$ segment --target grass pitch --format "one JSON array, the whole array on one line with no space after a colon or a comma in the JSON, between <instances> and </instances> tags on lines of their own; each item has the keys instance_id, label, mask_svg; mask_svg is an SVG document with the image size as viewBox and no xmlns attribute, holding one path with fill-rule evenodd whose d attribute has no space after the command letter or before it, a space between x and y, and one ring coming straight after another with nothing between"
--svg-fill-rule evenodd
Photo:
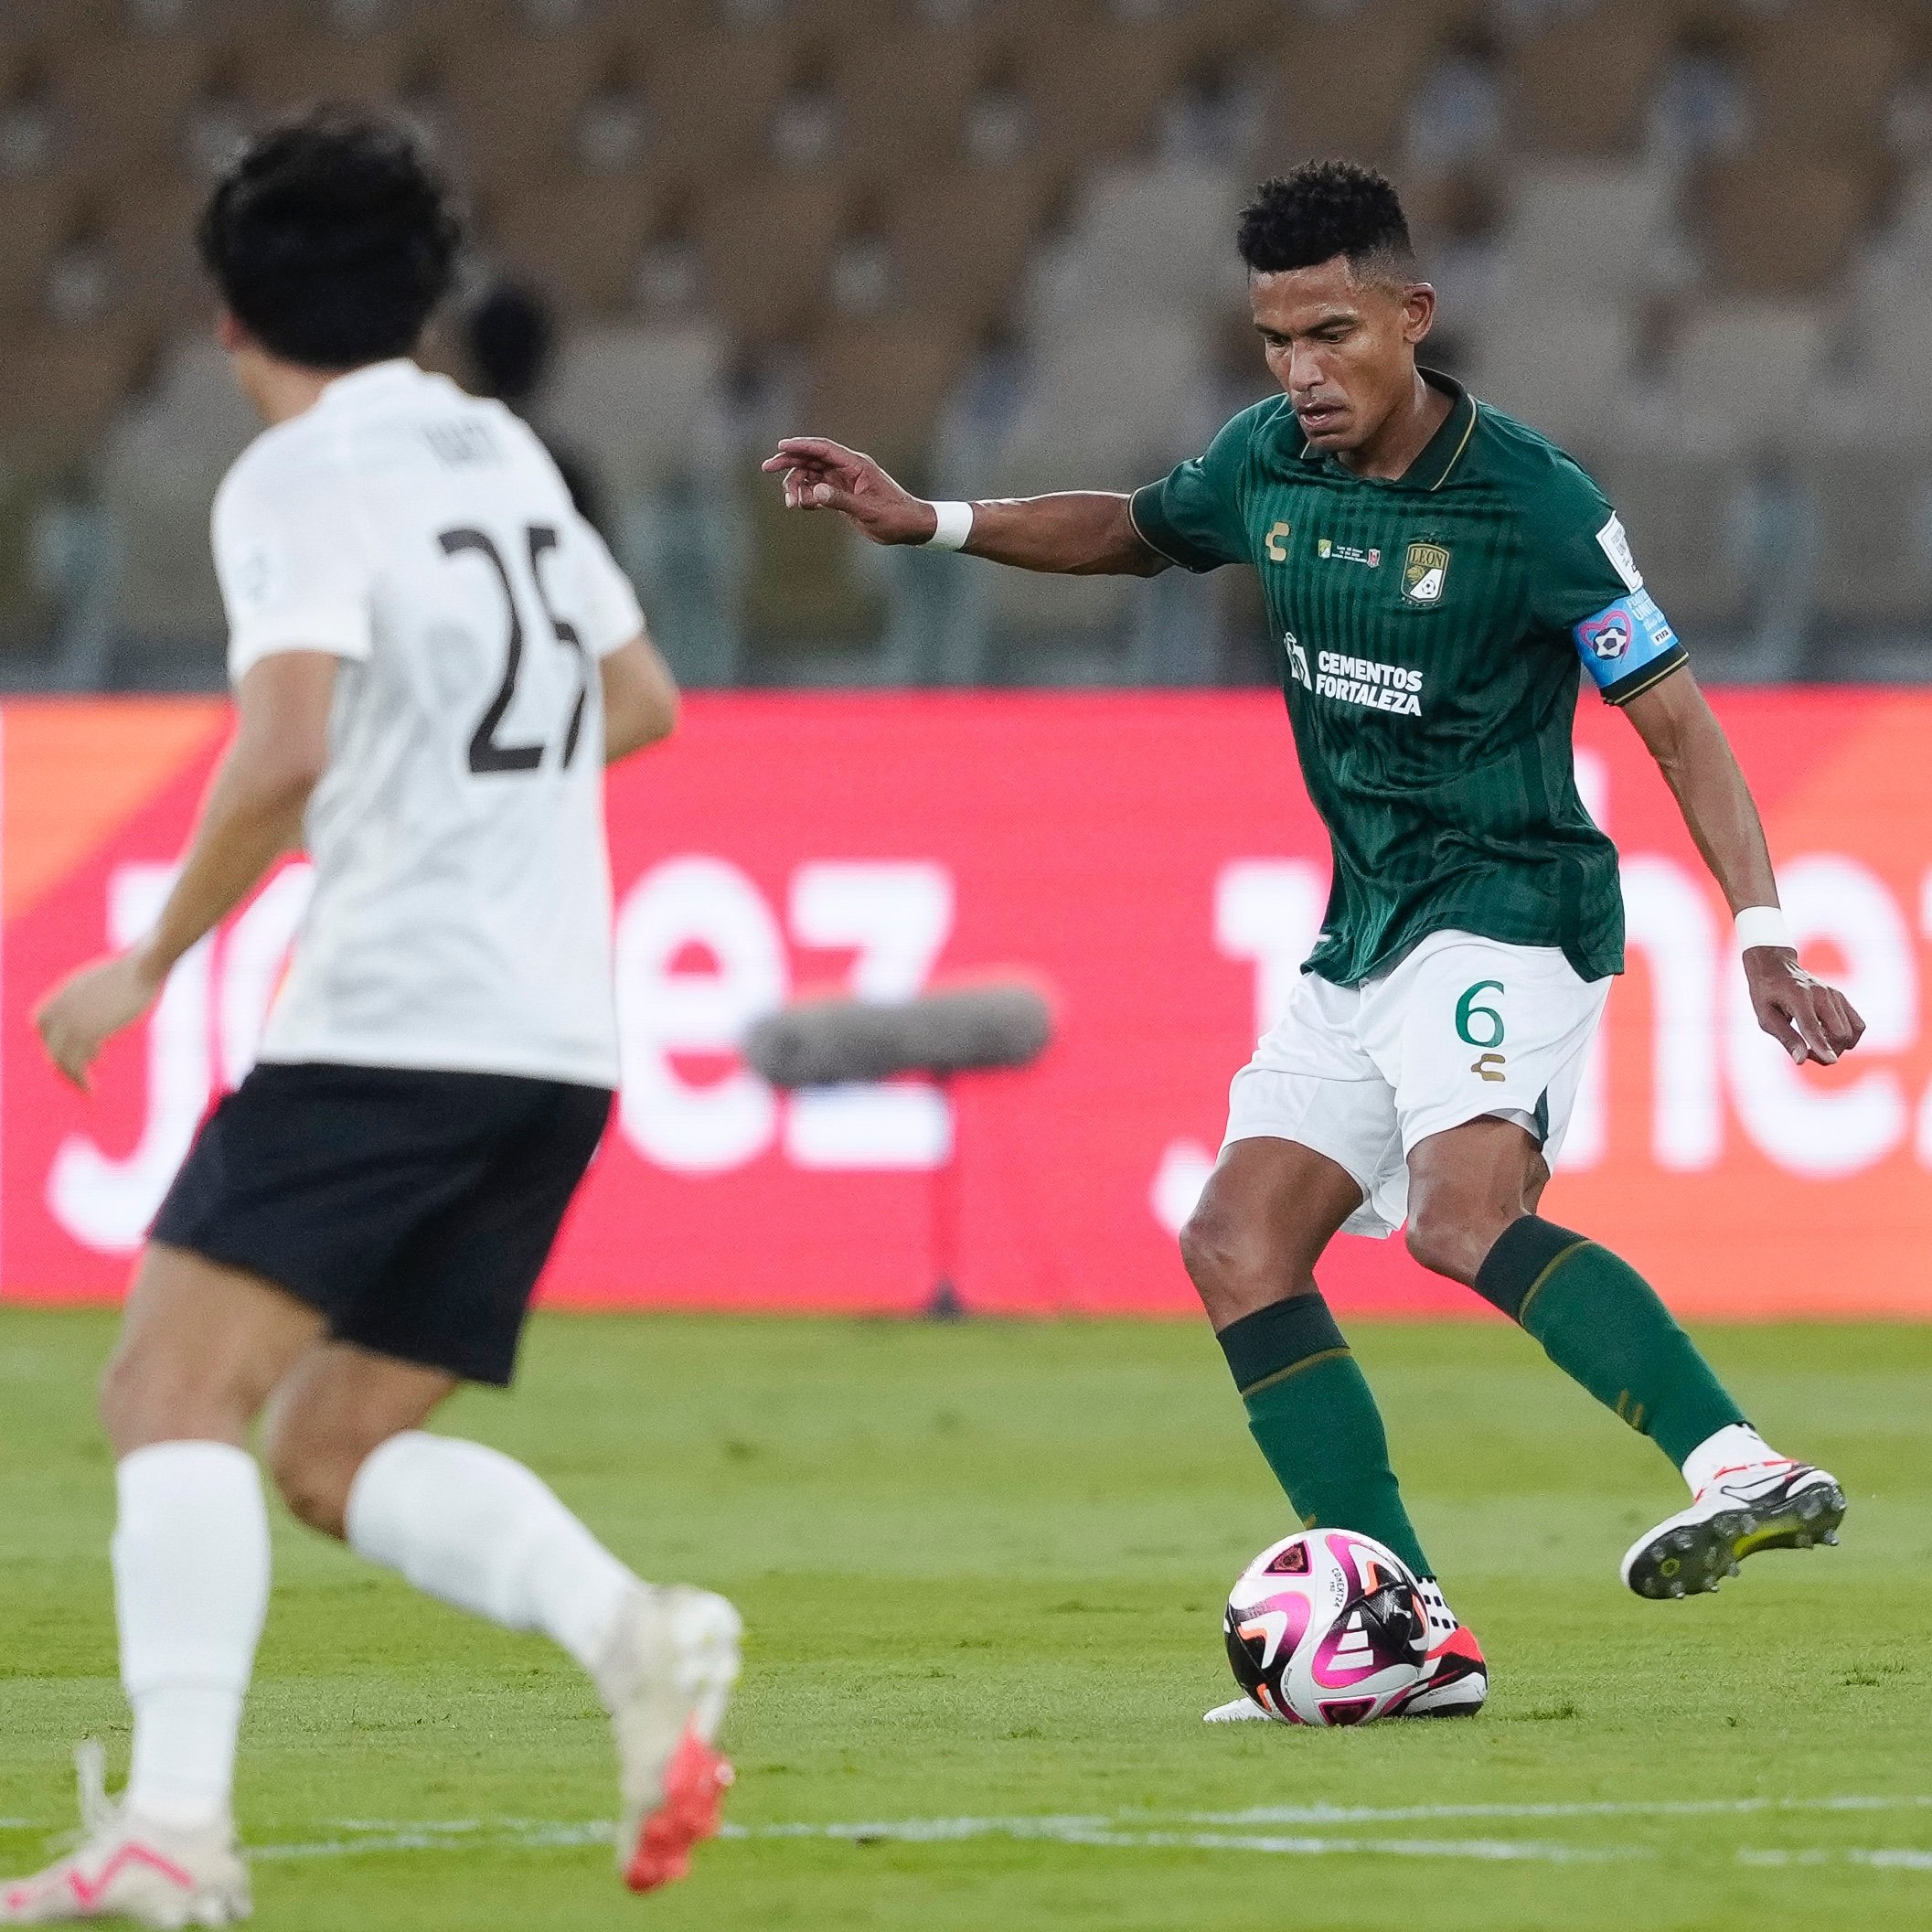
<instances>
[{"instance_id":1,"label":"grass pitch","mask_svg":"<svg viewBox=\"0 0 1932 1932\"><path fill-rule=\"evenodd\" d=\"M1479 1720L1322 1733L1201 1725L1202 1708L1230 1694L1217 1625L1222 1593L1244 1559L1288 1526L1207 1336L1182 1325L902 1325L550 1317L539 1320L515 1395L465 1394L445 1422L528 1458L642 1571L723 1587L746 1611L753 1647L727 1739L741 1770L730 1839L705 1849L693 1880L651 1900L623 1894L595 1834L612 1802L603 1721L574 1670L544 1644L470 1622L281 1521L276 1590L242 1751L240 1819L256 1852L257 1922L294 1932L539 1932L539 1928L1209 1928L1820 1927L1932 1925L1932 1329L1771 1329L1713 1333L1710 1350L1763 1429L1835 1469L1853 1500L1841 1550L1760 1556L1719 1597L1651 1606L1620 1589L1617 1558L1681 1493L1670 1470L1500 1325L1361 1327L1420 1529L1492 1661L1492 1702ZM112 1469L89 1411L91 1380L112 1336L104 1315L0 1313L0 1863L27 1870L70 1821L69 1745L91 1732L125 1762L106 1560Z\"/></svg>"}]
</instances>

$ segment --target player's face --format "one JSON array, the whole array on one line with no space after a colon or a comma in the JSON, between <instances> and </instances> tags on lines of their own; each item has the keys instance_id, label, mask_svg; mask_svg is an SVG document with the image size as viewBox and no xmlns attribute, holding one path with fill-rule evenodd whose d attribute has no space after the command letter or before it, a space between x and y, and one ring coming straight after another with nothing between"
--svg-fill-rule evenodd
<instances>
[{"instance_id":1,"label":"player's face","mask_svg":"<svg viewBox=\"0 0 1932 1932\"><path fill-rule=\"evenodd\" d=\"M1402 285L1357 279L1344 256L1314 266L1272 273L1250 273L1252 319L1263 340L1268 368L1295 409L1303 434L1316 449L1340 454L1369 444L1414 390L1414 348L1433 322L1435 295L1427 283Z\"/></svg>"}]
</instances>

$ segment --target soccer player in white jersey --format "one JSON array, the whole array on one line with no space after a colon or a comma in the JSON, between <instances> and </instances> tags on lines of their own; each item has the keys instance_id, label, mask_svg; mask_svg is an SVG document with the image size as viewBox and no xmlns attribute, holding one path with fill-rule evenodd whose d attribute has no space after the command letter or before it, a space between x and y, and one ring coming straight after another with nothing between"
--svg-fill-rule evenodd
<instances>
[{"instance_id":1,"label":"soccer player in white jersey","mask_svg":"<svg viewBox=\"0 0 1932 1932\"><path fill-rule=\"evenodd\" d=\"M262 1418L264 1457L294 1514L433 1596L511 1628L542 1630L586 1668L613 1716L623 1790L618 1865L640 1891L679 1875L715 1822L729 1769L712 1744L738 1665L738 1616L709 1592L643 1584L530 1471L493 1449L423 1431L426 1418L463 1381L507 1383L530 1290L605 1125L617 1074L601 768L670 731L677 696L628 587L528 430L409 359L454 271L462 237L443 187L405 133L382 123L318 113L260 138L216 187L200 230L238 381L270 425L225 479L213 511L238 720L160 923L140 945L76 973L46 999L37 1022L53 1060L80 1084L104 1041L144 1014L174 966L297 843L314 859L315 893L256 1068L209 1117L174 1185L136 1271L101 1407L119 1467L113 1557L123 1680L134 1713L132 1772L121 1803L109 1807L83 1754L85 1841L45 1873L0 1890L0 1924L124 1917L153 1926L228 1924L251 1909L229 1809L238 1725L270 1588L268 1527L250 1431Z\"/></svg>"}]
</instances>

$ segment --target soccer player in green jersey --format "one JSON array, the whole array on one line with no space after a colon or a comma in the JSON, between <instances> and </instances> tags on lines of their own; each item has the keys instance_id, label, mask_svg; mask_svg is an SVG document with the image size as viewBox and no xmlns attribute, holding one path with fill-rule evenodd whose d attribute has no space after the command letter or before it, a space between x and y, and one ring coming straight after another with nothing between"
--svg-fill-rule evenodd
<instances>
[{"instance_id":1,"label":"soccer player in green jersey","mask_svg":"<svg viewBox=\"0 0 1932 1932\"><path fill-rule=\"evenodd\" d=\"M1563 451L1416 360L1436 313L1393 187L1372 170L1322 162L1264 185L1239 223L1254 321L1280 393L1234 417L1203 454L1130 496L1087 492L967 505L917 500L866 457L817 437L785 439L772 460L792 507L838 511L874 542L943 546L1038 571L1141 574L1246 563L1262 578L1303 775L1333 844L1333 881L1323 930L1288 1008L1233 1084L1226 1144L1180 1244L1264 1453L1304 1524L1342 1527L1382 1541L1419 1574L1430 1612L1430 1660L1410 1713L1472 1713L1488 1692L1481 1649L1450 1613L1403 1504L1372 1395L1316 1286L1314 1265L1339 1230L1385 1236L1404 1224L1412 1254L1519 1320L1561 1368L1672 1458L1693 1500L1630 1549L1622 1575L1639 1595L1663 1598L1710 1590L1756 1549L1834 1541L1845 1498L1828 1472L1780 1456L1759 1436L1651 1288L1617 1255L1537 1213L1624 943L1616 852L1579 800L1571 729L1581 672L1628 717L1657 761L1731 909L1756 1018L1797 1061L1834 1062L1864 1030L1844 997L1804 973L1784 929L1767 845L1747 786L1667 621L1645 590L1620 522L1592 480ZM1261 1715L1244 1701L1210 1716Z\"/></svg>"}]
</instances>

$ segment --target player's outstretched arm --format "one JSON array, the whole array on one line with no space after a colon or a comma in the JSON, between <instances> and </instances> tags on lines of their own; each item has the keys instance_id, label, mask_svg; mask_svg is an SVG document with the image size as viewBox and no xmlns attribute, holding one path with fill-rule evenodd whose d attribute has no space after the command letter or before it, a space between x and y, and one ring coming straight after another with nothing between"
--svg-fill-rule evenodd
<instances>
[{"instance_id":1,"label":"player's outstretched arm","mask_svg":"<svg viewBox=\"0 0 1932 1932\"><path fill-rule=\"evenodd\" d=\"M669 736L677 726L680 698L670 669L647 636L640 635L600 660L605 733L605 765L610 765Z\"/></svg>"},{"instance_id":2,"label":"player's outstretched arm","mask_svg":"<svg viewBox=\"0 0 1932 1932\"><path fill-rule=\"evenodd\" d=\"M1750 907L1777 907L1778 901L1772 864L1759 815L1723 729L1688 668L1679 668L1622 707L1673 790L1693 839L1735 913ZM1807 975L1789 946L1758 945L1744 950L1744 965L1758 1023L1801 1065L1808 1057L1830 1064L1858 1043L1865 1023L1840 991Z\"/></svg>"},{"instance_id":3,"label":"player's outstretched arm","mask_svg":"<svg viewBox=\"0 0 1932 1932\"><path fill-rule=\"evenodd\" d=\"M276 859L301 843L303 815L311 794L327 768L329 720L338 659L325 651L293 651L265 656L244 674L237 691L238 725L203 802L179 875L152 934L127 952L84 966L59 984L39 1005L34 1019L49 1056L65 1077L85 1090L89 1067L108 1039L140 1018L158 995L175 964L240 902Z\"/></svg>"},{"instance_id":4,"label":"player's outstretched arm","mask_svg":"<svg viewBox=\"0 0 1932 1932\"><path fill-rule=\"evenodd\" d=\"M1067 492L1033 498L982 501L974 504L972 531L964 547L966 553L1019 568L1053 573L1154 575L1168 567L1168 561L1142 541L1131 520L1126 496L1102 492ZM871 458L825 438L790 436L762 466L764 473L783 475L785 507L795 510L829 510L842 515L870 541L884 545L922 545L938 530L934 504L911 495Z\"/></svg>"}]
</instances>

